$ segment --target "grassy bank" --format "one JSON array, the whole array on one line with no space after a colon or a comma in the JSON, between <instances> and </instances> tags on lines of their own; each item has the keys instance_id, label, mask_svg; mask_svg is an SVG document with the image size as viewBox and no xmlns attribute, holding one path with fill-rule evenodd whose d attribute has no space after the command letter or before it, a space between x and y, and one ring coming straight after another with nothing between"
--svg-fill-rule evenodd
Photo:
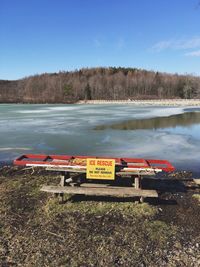
<instances>
[{"instance_id":1,"label":"grassy bank","mask_svg":"<svg viewBox=\"0 0 200 267\"><path fill-rule=\"evenodd\" d=\"M127 199L75 196L66 196L65 202L62 204L50 194L43 193L39 190L42 184L57 184L59 179L57 174L50 174L40 170L24 170L16 168L6 167L1 169L0 180L0 261L2 266L199 266L199 248L200 242L199 237L200 229L199 225L200 215L200 209L197 199L191 196L200 194L197 188L194 192L173 192L168 187L168 192L162 193L159 201L155 200L141 204L134 203L132 199Z\"/></svg>"}]
</instances>

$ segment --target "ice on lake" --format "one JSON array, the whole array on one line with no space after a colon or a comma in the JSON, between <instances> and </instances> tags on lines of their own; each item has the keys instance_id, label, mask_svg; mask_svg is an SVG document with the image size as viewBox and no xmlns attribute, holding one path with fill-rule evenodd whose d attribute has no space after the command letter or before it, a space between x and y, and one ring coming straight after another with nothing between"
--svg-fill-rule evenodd
<instances>
[{"instance_id":1,"label":"ice on lake","mask_svg":"<svg viewBox=\"0 0 200 267\"><path fill-rule=\"evenodd\" d=\"M136 157L168 159L178 168L200 172L200 109L196 108L160 107L150 107L130 105L35 105L10 104L2 104L0 107L0 161L9 161L22 154L27 153L63 154L84 155L94 155L124 157Z\"/></svg>"}]
</instances>

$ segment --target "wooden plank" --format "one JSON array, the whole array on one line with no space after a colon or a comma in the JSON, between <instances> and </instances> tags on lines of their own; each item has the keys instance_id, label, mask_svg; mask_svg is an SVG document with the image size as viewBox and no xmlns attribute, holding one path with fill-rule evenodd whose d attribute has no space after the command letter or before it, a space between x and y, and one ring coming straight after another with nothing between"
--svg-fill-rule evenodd
<instances>
[{"instance_id":1,"label":"wooden plank","mask_svg":"<svg viewBox=\"0 0 200 267\"><path fill-rule=\"evenodd\" d=\"M117 189L111 188L93 188L81 187L83 186L78 187L74 186L75 187L68 186L64 187L58 186L42 186L41 191L53 193L57 193L62 194L62 193L73 194L95 195L109 196L130 197L136 196L141 197L158 197L158 194L156 190L146 190L136 189L132 187L128 187L116 188Z\"/></svg>"},{"instance_id":2,"label":"wooden plank","mask_svg":"<svg viewBox=\"0 0 200 267\"><path fill-rule=\"evenodd\" d=\"M142 171L126 171L128 172L122 171L116 172L117 175L124 176L124 177L129 176L137 175L144 176L154 176L157 174L153 171L149 172L144 171L140 170Z\"/></svg>"},{"instance_id":3,"label":"wooden plank","mask_svg":"<svg viewBox=\"0 0 200 267\"><path fill-rule=\"evenodd\" d=\"M128 186L118 186L107 184L103 184L97 183L99 184L95 183L84 183L80 184L80 187L93 188L105 188L114 189L118 189L127 188L127 187ZM134 190L134 187L128 187L128 188L133 188Z\"/></svg>"},{"instance_id":4,"label":"wooden plank","mask_svg":"<svg viewBox=\"0 0 200 267\"><path fill-rule=\"evenodd\" d=\"M142 170L137 170L133 171L122 171L116 172L116 175L119 175L123 177L123 176L126 177L134 175L140 175L151 176L155 176L155 172L153 170L151 171L147 171L149 172ZM67 172L74 173L72 172L77 173L86 173L86 170L74 169L69 169L65 167L47 167L46 170L51 171Z\"/></svg>"},{"instance_id":5,"label":"wooden plank","mask_svg":"<svg viewBox=\"0 0 200 267\"><path fill-rule=\"evenodd\" d=\"M64 167L66 168L62 167L48 167L44 169L47 169L45 170L52 171L67 172L74 173L72 172L77 173L86 173L86 170L78 169L71 169Z\"/></svg>"}]
</instances>

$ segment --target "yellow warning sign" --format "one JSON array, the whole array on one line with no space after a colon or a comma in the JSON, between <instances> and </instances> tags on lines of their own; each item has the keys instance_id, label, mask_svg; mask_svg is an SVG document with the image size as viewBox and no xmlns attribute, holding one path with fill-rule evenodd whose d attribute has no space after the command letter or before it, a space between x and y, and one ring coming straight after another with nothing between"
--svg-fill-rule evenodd
<instances>
[{"instance_id":1,"label":"yellow warning sign","mask_svg":"<svg viewBox=\"0 0 200 267\"><path fill-rule=\"evenodd\" d=\"M89 179L99 179L110 180L114 180L115 178L115 160L111 159L101 159L87 158L87 173L86 177Z\"/></svg>"}]
</instances>

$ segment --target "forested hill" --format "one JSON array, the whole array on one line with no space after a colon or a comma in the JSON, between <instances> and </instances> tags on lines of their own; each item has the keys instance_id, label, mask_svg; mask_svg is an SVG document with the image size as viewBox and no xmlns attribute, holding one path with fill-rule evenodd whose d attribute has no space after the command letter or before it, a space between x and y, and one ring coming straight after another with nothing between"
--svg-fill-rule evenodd
<instances>
[{"instance_id":1,"label":"forested hill","mask_svg":"<svg viewBox=\"0 0 200 267\"><path fill-rule=\"evenodd\" d=\"M112 100L139 99L152 99L175 98L200 98L200 77L185 75L169 74L130 68L87 68L71 72L63 72L48 74L37 75L14 81L10 81L0 80L0 103L72 103L81 100L99 99Z\"/></svg>"}]
</instances>

